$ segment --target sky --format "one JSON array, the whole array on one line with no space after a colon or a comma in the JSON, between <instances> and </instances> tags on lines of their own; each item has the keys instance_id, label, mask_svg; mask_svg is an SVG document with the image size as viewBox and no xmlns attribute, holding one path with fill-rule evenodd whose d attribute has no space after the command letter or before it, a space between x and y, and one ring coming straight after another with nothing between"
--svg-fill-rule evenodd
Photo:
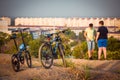
<instances>
[{"instance_id":1,"label":"sky","mask_svg":"<svg viewBox=\"0 0 120 80\"><path fill-rule=\"evenodd\" d=\"M7 16L12 18L19 17L120 17L120 0L0 0L0 17L3 16Z\"/></svg>"}]
</instances>

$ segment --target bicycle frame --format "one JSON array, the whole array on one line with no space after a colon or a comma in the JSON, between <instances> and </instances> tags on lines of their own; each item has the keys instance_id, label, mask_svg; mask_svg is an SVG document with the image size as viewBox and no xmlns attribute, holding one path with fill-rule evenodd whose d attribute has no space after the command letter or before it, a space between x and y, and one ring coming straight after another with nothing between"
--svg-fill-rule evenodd
<instances>
[{"instance_id":1,"label":"bicycle frame","mask_svg":"<svg viewBox=\"0 0 120 80\"><path fill-rule=\"evenodd\" d=\"M61 38L59 34L62 33L66 32L64 31L59 31L61 32L51 34L46 34L47 36L46 37L47 41L46 41L40 46L39 51L39 58L44 68L45 67L47 69L51 67L53 63L53 59L58 59L57 50L58 50L60 54L59 54L62 59L63 64L66 68L65 55L64 57L65 53L66 52L64 52ZM55 34L55 37L53 38L52 39L53 34ZM53 47L53 45L54 41L55 43Z\"/></svg>"},{"instance_id":2,"label":"bicycle frame","mask_svg":"<svg viewBox=\"0 0 120 80\"><path fill-rule=\"evenodd\" d=\"M27 47L24 40L23 32L28 29L30 28L26 28L22 29L18 28L19 29L8 29L12 31L12 34L11 39L15 40L14 41L14 42L16 49L18 52L17 51L18 56L21 56L24 51L27 51ZM21 45L20 45L18 49L18 46L16 40L16 32L19 32L22 39L22 41ZM24 49L19 49L20 47L22 45L23 48L24 46Z\"/></svg>"},{"instance_id":3,"label":"bicycle frame","mask_svg":"<svg viewBox=\"0 0 120 80\"><path fill-rule=\"evenodd\" d=\"M60 33L64 33L62 31L60 32L51 34L47 34L48 42L50 44L52 51L52 53L53 55L57 53L57 51L59 44L62 44L62 41L59 35ZM53 40L52 40L49 38L55 34L56 35L54 39L53 37ZM52 45L55 41L55 46L53 47Z\"/></svg>"}]
</instances>

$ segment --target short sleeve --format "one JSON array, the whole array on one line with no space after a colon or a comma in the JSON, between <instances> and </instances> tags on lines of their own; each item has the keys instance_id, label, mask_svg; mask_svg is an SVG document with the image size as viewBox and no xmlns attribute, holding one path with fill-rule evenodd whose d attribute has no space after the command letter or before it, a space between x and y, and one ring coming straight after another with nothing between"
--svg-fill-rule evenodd
<instances>
[{"instance_id":1,"label":"short sleeve","mask_svg":"<svg viewBox=\"0 0 120 80\"><path fill-rule=\"evenodd\" d=\"M108 29L106 27L106 31L108 34Z\"/></svg>"},{"instance_id":2,"label":"short sleeve","mask_svg":"<svg viewBox=\"0 0 120 80\"><path fill-rule=\"evenodd\" d=\"M97 32L100 32L100 28L98 28Z\"/></svg>"}]
</instances>

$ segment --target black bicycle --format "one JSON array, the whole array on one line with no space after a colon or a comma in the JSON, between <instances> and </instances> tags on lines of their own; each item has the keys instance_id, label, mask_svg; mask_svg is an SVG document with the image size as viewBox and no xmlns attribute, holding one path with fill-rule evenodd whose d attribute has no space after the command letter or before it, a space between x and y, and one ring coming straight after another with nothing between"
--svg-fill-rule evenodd
<instances>
[{"instance_id":1,"label":"black bicycle","mask_svg":"<svg viewBox=\"0 0 120 80\"><path fill-rule=\"evenodd\" d=\"M23 32L29 28L20 29L20 28L16 30L14 29L10 29L12 30L12 34L11 39L15 40L14 41L14 43L18 52L17 53L12 55L11 60L12 66L14 71L17 72L20 70L20 64L24 64L26 58L26 61L27 65L30 69L32 66L31 56L29 50L27 50L27 45L25 43L24 39ZM22 40L22 44L19 46L19 50L16 42L17 35L16 37L16 32L19 32L21 36ZM24 54L23 55L23 53L24 53ZM24 60L24 58L25 58L25 59Z\"/></svg>"},{"instance_id":2,"label":"black bicycle","mask_svg":"<svg viewBox=\"0 0 120 80\"><path fill-rule=\"evenodd\" d=\"M64 30L56 33L51 34L47 34L46 37L47 41L46 41L40 46L39 51L39 59L41 62L44 68L45 67L47 69L51 67L53 65L53 61L54 57L57 57L57 52L61 53L60 54L60 58L61 56L64 67L66 67L65 54L64 45L63 47L62 40L59 34L62 33L63 33L67 30ZM53 42L55 42L55 46L54 47L52 46ZM56 36L54 38L50 38L55 34Z\"/></svg>"}]
</instances>

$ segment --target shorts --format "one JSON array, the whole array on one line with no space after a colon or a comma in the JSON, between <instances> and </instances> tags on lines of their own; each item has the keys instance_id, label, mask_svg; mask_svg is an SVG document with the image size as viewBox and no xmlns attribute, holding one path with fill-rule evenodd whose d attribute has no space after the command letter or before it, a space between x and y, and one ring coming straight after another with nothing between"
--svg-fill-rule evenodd
<instances>
[{"instance_id":1,"label":"shorts","mask_svg":"<svg viewBox=\"0 0 120 80\"><path fill-rule=\"evenodd\" d=\"M99 39L98 42L98 47L107 47L107 39Z\"/></svg>"},{"instance_id":2,"label":"shorts","mask_svg":"<svg viewBox=\"0 0 120 80\"><path fill-rule=\"evenodd\" d=\"M93 41L87 41L88 49L88 50L92 50L95 49L95 42Z\"/></svg>"}]
</instances>

